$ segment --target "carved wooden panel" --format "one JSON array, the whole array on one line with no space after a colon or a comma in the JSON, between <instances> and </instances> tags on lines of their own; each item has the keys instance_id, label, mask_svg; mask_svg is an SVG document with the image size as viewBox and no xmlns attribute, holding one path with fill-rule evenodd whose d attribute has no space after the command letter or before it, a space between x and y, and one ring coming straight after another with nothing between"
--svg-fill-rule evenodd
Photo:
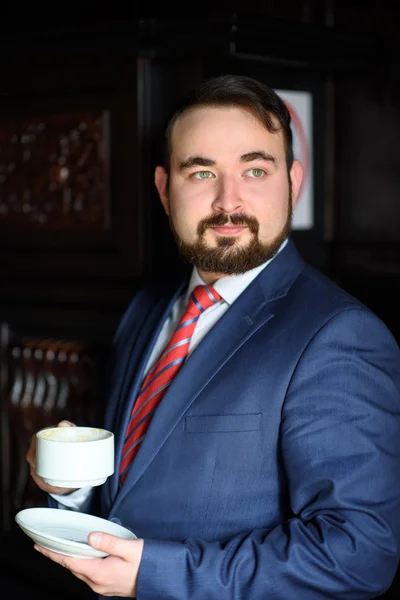
<instances>
[{"instance_id":1,"label":"carved wooden panel","mask_svg":"<svg viewBox=\"0 0 400 600\"><path fill-rule=\"evenodd\" d=\"M43 231L68 230L101 231L109 228L109 180L108 176L109 158L109 115L107 110L81 113L77 112L41 115L3 117L0 121L0 231L6 229Z\"/></svg>"}]
</instances>

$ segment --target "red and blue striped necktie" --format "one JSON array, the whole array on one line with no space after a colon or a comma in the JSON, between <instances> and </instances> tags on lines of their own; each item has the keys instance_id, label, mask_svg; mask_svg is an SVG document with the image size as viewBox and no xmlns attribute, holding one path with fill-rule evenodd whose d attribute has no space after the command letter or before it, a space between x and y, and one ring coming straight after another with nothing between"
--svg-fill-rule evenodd
<instances>
[{"instance_id":1,"label":"red and blue striped necktie","mask_svg":"<svg viewBox=\"0 0 400 600\"><path fill-rule=\"evenodd\" d=\"M120 480L121 484L125 481L129 468L137 453L150 423L152 417L164 394L187 358L190 342L200 315L211 306L221 300L221 297L212 286L197 286L191 294L186 311L181 318L171 338L154 367L150 371L144 380L139 394L134 405L128 425L124 443L120 468Z\"/></svg>"}]
</instances>

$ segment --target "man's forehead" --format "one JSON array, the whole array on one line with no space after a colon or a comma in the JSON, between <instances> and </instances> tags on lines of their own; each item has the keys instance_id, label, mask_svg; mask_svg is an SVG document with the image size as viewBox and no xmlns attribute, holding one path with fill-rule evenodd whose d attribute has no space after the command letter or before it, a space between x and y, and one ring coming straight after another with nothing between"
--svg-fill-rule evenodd
<instances>
[{"instance_id":1,"label":"man's forehead","mask_svg":"<svg viewBox=\"0 0 400 600\"><path fill-rule=\"evenodd\" d=\"M274 133L269 131L266 125L259 116L254 115L250 110L239 107L212 107L198 107L188 110L177 119L171 133L171 152L174 157L180 160L185 158L188 150L192 155L193 151L207 152L222 150L238 156L259 149L270 151L274 148L284 150L284 141L281 129Z\"/></svg>"},{"instance_id":2,"label":"man's forehead","mask_svg":"<svg viewBox=\"0 0 400 600\"><path fill-rule=\"evenodd\" d=\"M180 115L176 120L172 131L180 133L188 128L192 128L196 126L201 126L202 122L207 121L238 121L243 122L247 121L249 125L257 126L266 130L267 128L261 117L249 108L238 106L200 106L190 108ZM279 125L277 121L273 119L274 124Z\"/></svg>"}]
</instances>

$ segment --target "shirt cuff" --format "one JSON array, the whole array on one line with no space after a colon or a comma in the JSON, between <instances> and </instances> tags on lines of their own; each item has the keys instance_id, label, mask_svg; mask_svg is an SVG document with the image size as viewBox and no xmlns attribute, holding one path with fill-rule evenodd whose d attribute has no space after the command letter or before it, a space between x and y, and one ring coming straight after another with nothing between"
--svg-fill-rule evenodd
<instances>
[{"instance_id":1,"label":"shirt cuff","mask_svg":"<svg viewBox=\"0 0 400 600\"><path fill-rule=\"evenodd\" d=\"M88 486L75 490L68 494L61 495L53 494L49 494L57 503L59 509L69 510L83 512L82 510L90 498L92 494L93 490L93 486Z\"/></svg>"}]
</instances>

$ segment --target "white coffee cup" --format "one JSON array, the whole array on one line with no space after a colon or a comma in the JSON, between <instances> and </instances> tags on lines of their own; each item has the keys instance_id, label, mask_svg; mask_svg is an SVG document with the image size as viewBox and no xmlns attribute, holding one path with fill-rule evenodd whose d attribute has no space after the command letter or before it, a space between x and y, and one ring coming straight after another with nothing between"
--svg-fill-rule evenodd
<instances>
[{"instance_id":1,"label":"white coffee cup","mask_svg":"<svg viewBox=\"0 0 400 600\"><path fill-rule=\"evenodd\" d=\"M40 430L36 435L36 471L49 485L67 488L81 488L89 485L96 486L103 484L114 471L114 435L110 431L89 427L55 427Z\"/></svg>"}]
</instances>

